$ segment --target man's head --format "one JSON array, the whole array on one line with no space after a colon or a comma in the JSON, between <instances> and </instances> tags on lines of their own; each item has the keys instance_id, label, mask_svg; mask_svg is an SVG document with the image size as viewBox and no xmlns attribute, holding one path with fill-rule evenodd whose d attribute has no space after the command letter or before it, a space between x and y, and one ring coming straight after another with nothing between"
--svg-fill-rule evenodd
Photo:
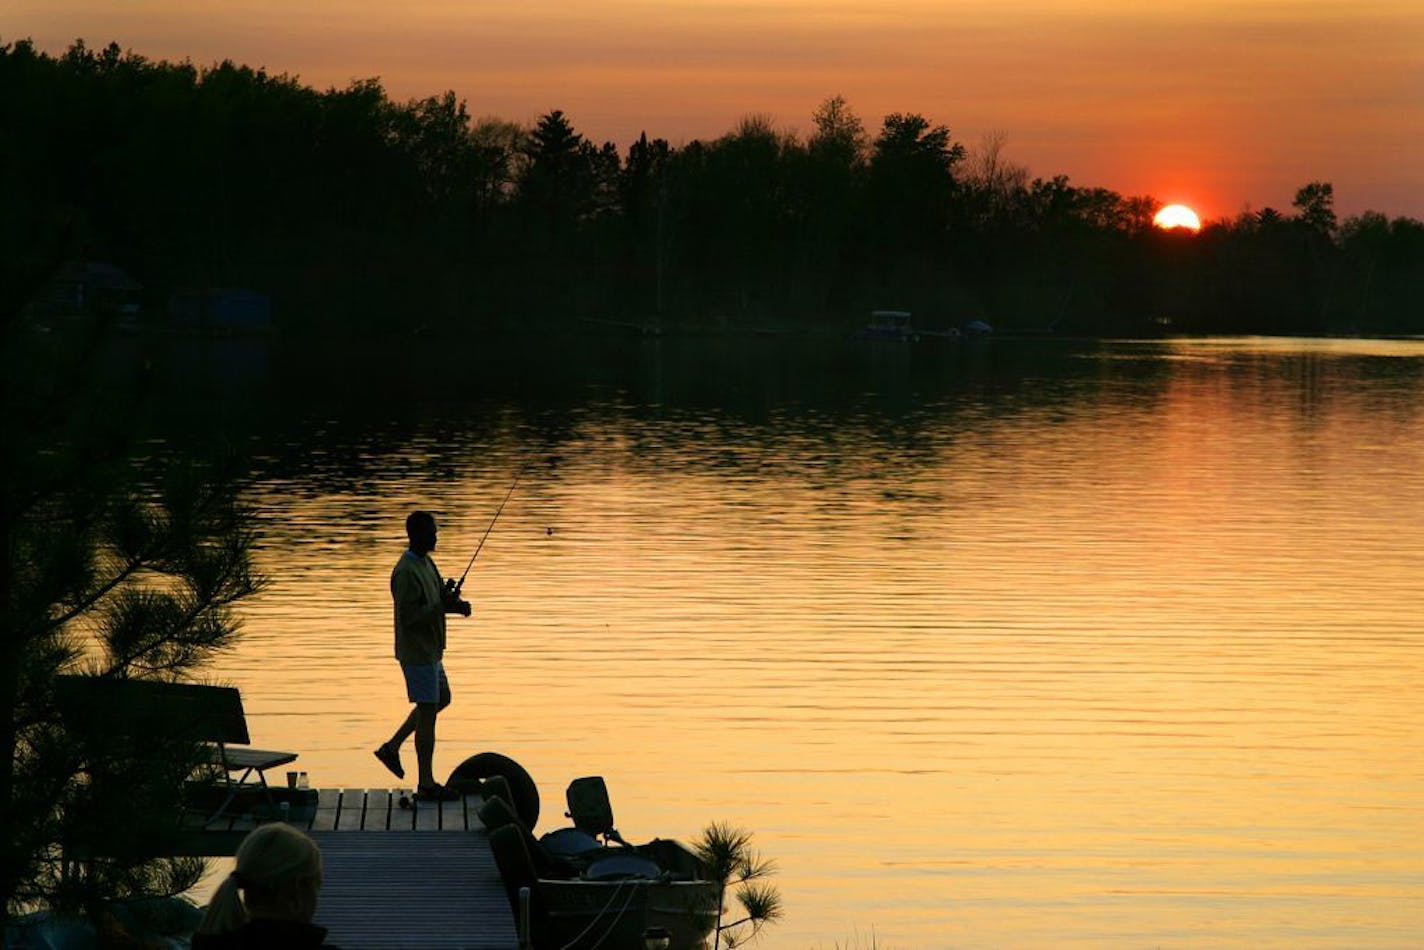
<instances>
[{"instance_id":1,"label":"man's head","mask_svg":"<svg viewBox=\"0 0 1424 950\"><path fill-rule=\"evenodd\" d=\"M425 554L435 550L437 542L437 528L435 518L430 512L417 510L411 513L406 520L406 528L411 550L419 554Z\"/></svg>"}]
</instances>

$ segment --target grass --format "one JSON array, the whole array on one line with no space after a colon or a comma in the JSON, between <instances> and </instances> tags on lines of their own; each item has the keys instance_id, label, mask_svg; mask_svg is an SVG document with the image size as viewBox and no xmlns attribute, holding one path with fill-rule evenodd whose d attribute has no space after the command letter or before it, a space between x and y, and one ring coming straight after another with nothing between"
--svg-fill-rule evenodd
<instances>
[{"instance_id":1,"label":"grass","mask_svg":"<svg viewBox=\"0 0 1424 950\"><path fill-rule=\"evenodd\" d=\"M890 946L880 944L873 928L866 943L866 939L857 931L849 941L844 943L838 940L833 946L832 950L894 950Z\"/></svg>"}]
</instances>

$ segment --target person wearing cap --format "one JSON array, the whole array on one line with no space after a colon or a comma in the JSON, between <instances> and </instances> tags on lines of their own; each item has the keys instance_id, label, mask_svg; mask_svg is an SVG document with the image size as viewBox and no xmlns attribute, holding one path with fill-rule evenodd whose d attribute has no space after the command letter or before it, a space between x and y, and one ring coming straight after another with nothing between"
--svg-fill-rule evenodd
<instances>
[{"instance_id":1,"label":"person wearing cap","mask_svg":"<svg viewBox=\"0 0 1424 950\"><path fill-rule=\"evenodd\" d=\"M299 950L335 947L325 942L327 930L312 923L322 881L321 853L315 842L302 832L280 821L258 826L244 838L236 852L234 868L218 888L191 942L192 950Z\"/></svg>"},{"instance_id":2,"label":"person wearing cap","mask_svg":"<svg viewBox=\"0 0 1424 950\"><path fill-rule=\"evenodd\" d=\"M471 605L457 596L452 583L447 586L430 556L437 544L438 530L433 514L416 510L405 520L409 546L395 566L390 583L394 607L395 657L400 663L406 683L407 696L415 706L390 739L376 749L373 755L399 779L405 775L398 750L413 733L418 767L417 798L439 801L459 799L459 793L435 781L433 770L437 715L451 703L451 692L442 661L446 640L446 613L456 613L469 618L472 612Z\"/></svg>"}]
</instances>

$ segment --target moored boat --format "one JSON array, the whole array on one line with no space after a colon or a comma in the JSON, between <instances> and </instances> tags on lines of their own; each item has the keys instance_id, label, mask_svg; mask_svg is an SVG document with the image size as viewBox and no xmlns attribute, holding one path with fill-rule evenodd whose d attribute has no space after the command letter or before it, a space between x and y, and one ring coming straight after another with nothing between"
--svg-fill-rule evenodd
<instances>
[{"instance_id":1,"label":"moored boat","mask_svg":"<svg viewBox=\"0 0 1424 950\"><path fill-rule=\"evenodd\" d=\"M488 798L480 811L510 904L535 950L546 948L639 950L653 945L671 950L701 950L718 922L718 883L705 879L698 857L677 841L659 838L642 845L629 844L616 832L602 777L576 779L568 788L569 815L575 825L534 838L513 808L496 795Z\"/></svg>"},{"instance_id":2,"label":"moored boat","mask_svg":"<svg viewBox=\"0 0 1424 950\"><path fill-rule=\"evenodd\" d=\"M717 921L715 884L704 881L661 881L642 878L627 878L615 881L595 881L540 879L537 885L547 913L547 946L556 947L644 950L651 931L663 931L666 936L665 950L702 950ZM545 944L535 941L535 950Z\"/></svg>"},{"instance_id":3,"label":"moored boat","mask_svg":"<svg viewBox=\"0 0 1424 950\"><path fill-rule=\"evenodd\" d=\"M869 321L855 333L855 339L906 342L916 342L920 336L911 323L912 315L909 311L891 310L872 310Z\"/></svg>"}]
</instances>

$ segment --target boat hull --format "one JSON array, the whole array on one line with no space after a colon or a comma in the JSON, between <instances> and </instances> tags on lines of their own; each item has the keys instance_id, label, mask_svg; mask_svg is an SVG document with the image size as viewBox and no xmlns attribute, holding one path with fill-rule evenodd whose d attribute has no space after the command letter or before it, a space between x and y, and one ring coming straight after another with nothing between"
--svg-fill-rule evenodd
<instances>
[{"instance_id":1,"label":"boat hull","mask_svg":"<svg viewBox=\"0 0 1424 950\"><path fill-rule=\"evenodd\" d=\"M703 881L658 881L635 878L617 881L539 880L538 887L547 915L553 945L573 949L598 947L604 950L644 950L643 933L650 928L665 928L671 936L669 950L702 950L718 921L716 883Z\"/></svg>"}]
</instances>

